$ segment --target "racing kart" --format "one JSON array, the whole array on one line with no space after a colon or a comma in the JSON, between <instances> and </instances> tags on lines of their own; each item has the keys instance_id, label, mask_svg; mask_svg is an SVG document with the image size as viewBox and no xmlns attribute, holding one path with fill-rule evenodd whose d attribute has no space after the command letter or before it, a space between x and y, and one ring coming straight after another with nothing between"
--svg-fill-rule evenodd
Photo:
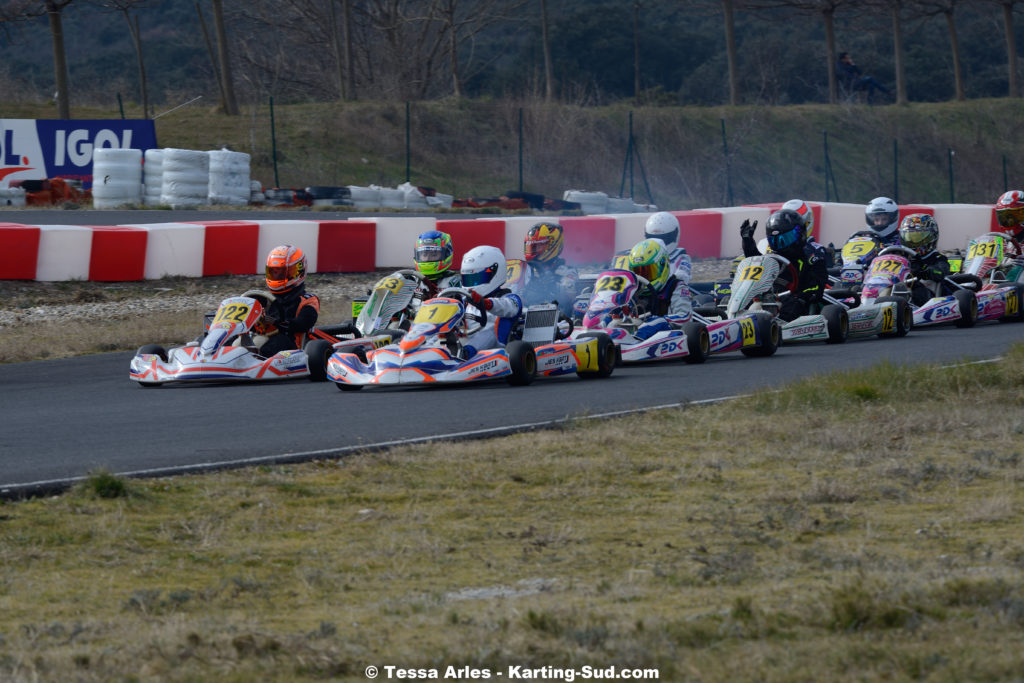
<instances>
[{"instance_id":1,"label":"racing kart","mask_svg":"<svg viewBox=\"0 0 1024 683\"><path fill-rule=\"evenodd\" d=\"M392 339L389 334L345 339L340 336L350 331L351 326L321 327L310 330L305 336L301 349L281 351L268 358L260 355L257 349L271 336L279 332L266 316L266 309L275 298L272 293L251 289L242 295L223 300L215 313L204 315L205 331L201 338L170 349L154 343L140 347L130 362L130 378L143 387L154 387L173 382L261 381L300 378L307 378L313 381L326 381L325 361L334 348L363 349L383 345Z\"/></svg>"},{"instance_id":2,"label":"racing kart","mask_svg":"<svg viewBox=\"0 0 1024 683\"><path fill-rule=\"evenodd\" d=\"M949 280L971 291L976 295L978 307L977 321L994 320L1005 322L1024 320L1024 284L1008 280L1004 272L1000 268L1007 253L1007 239L1003 233L988 233L970 240L967 247L967 253L960 272L949 276Z\"/></svg>"},{"instance_id":3,"label":"racing kart","mask_svg":"<svg viewBox=\"0 0 1024 683\"><path fill-rule=\"evenodd\" d=\"M646 280L629 270L614 270L603 271L596 279L578 328L571 333L575 339L595 332L602 332L608 335L616 345L620 362L629 363L683 358L687 363L703 363L712 350L707 325L692 319L675 320L669 315L670 329L658 331L644 340L636 336L637 329L648 317L638 304L637 295Z\"/></svg>"},{"instance_id":4,"label":"racing kart","mask_svg":"<svg viewBox=\"0 0 1024 683\"><path fill-rule=\"evenodd\" d=\"M388 331L397 338L409 327L411 321L423 300L429 297L430 286L423 275L415 269L400 269L383 277L376 282L366 297L355 298L352 303L353 327L352 333L367 337L378 331Z\"/></svg>"},{"instance_id":5,"label":"racing kart","mask_svg":"<svg viewBox=\"0 0 1024 683\"><path fill-rule=\"evenodd\" d=\"M796 270L785 257L773 252L744 258L737 266L728 297L718 304L698 307L694 312L710 320L725 321L750 321L743 326L744 338L751 327L764 330L767 339L765 347L741 349L746 355L771 355L781 342L825 341L831 343L843 343L847 337L850 322L845 307L835 302L819 306L811 313L787 322L781 321L778 316L782 301L785 297L793 295L797 281ZM714 350L719 322L710 322L709 329Z\"/></svg>"},{"instance_id":6,"label":"racing kart","mask_svg":"<svg viewBox=\"0 0 1024 683\"><path fill-rule=\"evenodd\" d=\"M853 233L843 245L839 254L841 261L840 265L829 269L830 278L836 287L854 287L863 283L864 277L870 263L881 250L881 244L876 233L871 230L864 230Z\"/></svg>"},{"instance_id":7,"label":"racing kart","mask_svg":"<svg viewBox=\"0 0 1024 683\"><path fill-rule=\"evenodd\" d=\"M514 323L509 343L502 347L477 351L464 343L466 338L488 322L486 316L470 316L467 309L471 305L468 291L461 289L447 289L423 303L408 329L399 341L373 350L335 351L328 360L326 374L343 391L359 390L365 386L400 385L428 385L475 382L503 378L511 385L528 385L538 376L560 376L574 373L583 378L611 376L616 360L615 345L606 333L597 332L571 339L572 322L559 316L557 304L529 306Z\"/></svg>"},{"instance_id":8,"label":"racing kart","mask_svg":"<svg viewBox=\"0 0 1024 683\"><path fill-rule=\"evenodd\" d=\"M898 245L884 248L871 263L859 293L860 304L884 302L896 298L903 300L910 306L912 313L911 326L927 326L953 322L958 327L972 327L978 319L978 302L975 293L946 277L945 283L953 292L949 295L941 295L938 290L940 283L936 283L932 292L933 296L921 306L913 306L910 287L914 284L909 259L915 256L914 250ZM897 312L894 332L901 337L902 328L909 329L904 320L905 315Z\"/></svg>"}]
</instances>

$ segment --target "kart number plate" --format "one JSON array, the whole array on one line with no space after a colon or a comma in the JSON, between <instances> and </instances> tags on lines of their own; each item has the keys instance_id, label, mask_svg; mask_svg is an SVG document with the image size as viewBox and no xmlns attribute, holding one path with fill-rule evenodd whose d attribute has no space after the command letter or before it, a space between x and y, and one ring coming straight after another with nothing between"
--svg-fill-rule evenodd
<instances>
[{"instance_id":1,"label":"kart number plate","mask_svg":"<svg viewBox=\"0 0 1024 683\"><path fill-rule=\"evenodd\" d=\"M883 309L882 326L882 333L890 333L894 330L895 316L894 312L896 306L894 305L887 306Z\"/></svg>"},{"instance_id":2,"label":"kart number plate","mask_svg":"<svg viewBox=\"0 0 1024 683\"><path fill-rule=\"evenodd\" d=\"M413 323L436 323L450 319L458 314L458 305L449 303L435 303L422 305L414 319Z\"/></svg>"},{"instance_id":3,"label":"kart number plate","mask_svg":"<svg viewBox=\"0 0 1024 683\"><path fill-rule=\"evenodd\" d=\"M212 324L223 322L236 323L244 323L251 309L251 305L239 303L232 303L220 307Z\"/></svg>"},{"instance_id":4,"label":"kart number plate","mask_svg":"<svg viewBox=\"0 0 1024 683\"><path fill-rule=\"evenodd\" d=\"M616 269L629 270L629 256L624 254L620 254L613 257L611 264L612 269Z\"/></svg>"},{"instance_id":5,"label":"kart number plate","mask_svg":"<svg viewBox=\"0 0 1024 683\"><path fill-rule=\"evenodd\" d=\"M904 262L900 260L881 257L883 258L876 258L871 265L871 273L899 273L904 267Z\"/></svg>"},{"instance_id":6,"label":"kart number plate","mask_svg":"<svg viewBox=\"0 0 1024 683\"><path fill-rule=\"evenodd\" d=\"M747 346L756 343L756 327L753 319L749 318L744 318L740 320L740 326L742 341L742 346Z\"/></svg>"},{"instance_id":7,"label":"kart number plate","mask_svg":"<svg viewBox=\"0 0 1024 683\"><path fill-rule=\"evenodd\" d=\"M993 240L980 242L978 241L972 241L968 249L968 260L979 257L982 258L990 258L1002 260L1002 240L992 239Z\"/></svg>"},{"instance_id":8,"label":"kart number plate","mask_svg":"<svg viewBox=\"0 0 1024 683\"><path fill-rule=\"evenodd\" d=\"M740 274L740 279L744 281L758 281L764 272L764 266L746 266Z\"/></svg>"},{"instance_id":9,"label":"kart number plate","mask_svg":"<svg viewBox=\"0 0 1024 683\"><path fill-rule=\"evenodd\" d=\"M846 243L843 247L841 252L843 256L852 257L859 257L870 253L874 250L875 244L873 241L868 240L858 241L857 240Z\"/></svg>"},{"instance_id":10,"label":"kart number plate","mask_svg":"<svg viewBox=\"0 0 1024 683\"><path fill-rule=\"evenodd\" d=\"M602 276L595 285L595 292L609 291L616 292L622 292L625 288L627 284L627 279L623 276L619 275L617 276Z\"/></svg>"},{"instance_id":11,"label":"kart number plate","mask_svg":"<svg viewBox=\"0 0 1024 683\"><path fill-rule=\"evenodd\" d=\"M394 293L400 292L403 286L404 282L401 278L388 277L379 281L375 289L380 290L385 290Z\"/></svg>"}]
</instances>

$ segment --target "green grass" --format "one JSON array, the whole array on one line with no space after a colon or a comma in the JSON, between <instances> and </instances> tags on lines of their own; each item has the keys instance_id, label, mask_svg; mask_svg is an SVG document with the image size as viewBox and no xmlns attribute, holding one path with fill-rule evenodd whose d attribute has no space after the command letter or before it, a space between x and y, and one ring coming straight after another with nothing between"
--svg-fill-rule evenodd
<instances>
[{"instance_id":1,"label":"green grass","mask_svg":"<svg viewBox=\"0 0 1024 683\"><path fill-rule=\"evenodd\" d=\"M0 678L16 680L224 680L228 681L363 680L366 665L414 668L477 667L504 671L510 666L657 668L662 680L1013 680L1024 670L1024 490L1024 347L1016 346L998 363L948 368L882 366L861 372L823 375L775 392L716 406L656 412L485 441L424 445L319 462L156 480L126 480L114 488L102 472L63 496L0 505Z\"/></svg>"}]
</instances>

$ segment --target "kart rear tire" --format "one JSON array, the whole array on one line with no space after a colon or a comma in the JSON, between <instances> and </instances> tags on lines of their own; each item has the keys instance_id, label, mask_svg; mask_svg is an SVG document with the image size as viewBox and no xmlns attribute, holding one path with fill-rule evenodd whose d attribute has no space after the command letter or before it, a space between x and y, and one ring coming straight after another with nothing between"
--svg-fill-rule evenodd
<instances>
[{"instance_id":1,"label":"kart rear tire","mask_svg":"<svg viewBox=\"0 0 1024 683\"><path fill-rule=\"evenodd\" d=\"M358 384L339 383L341 382L335 384L339 390L348 392L353 391L358 391L362 389L364 385Z\"/></svg>"},{"instance_id":2,"label":"kart rear tire","mask_svg":"<svg viewBox=\"0 0 1024 683\"><path fill-rule=\"evenodd\" d=\"M741 353L748 357L767 357L773 355L778 349L782 342L781 331L781 326L777 320L769 314L764 312L755 313L758 334L763 341L761 346L753 348L741 348Z\"/></svg>"},{"instance_id":3,"label":"kart rear tire","mask_svg":"<svg viewBox=\"0 0 1024 683\"><path fill-rule=\"evenodd\" d=\"M974 326L977 321L978 315L978 311L977 298L974 292L966 290L957 290L952 294L958 303L961 313L961 318L955 322L955 326L959 328L969 328Z\"/></svg>"},{"instance_id":4,"label":"kart rear tire","mask_svg":"<svg viewBox=\"0 0 1024 683\"><path fill-rule=\"evenodd\" d=\"M608 334L601 332L596 332L580 335L581 338L593 338L597 339L597 347L598 371L577 371L578 376L584 379L597 378L604 378L610 376L614 369L618 356L616 346Z\"/></svg>"},{"instance_id":5,"label":"kart rear tire","mask_svg":"<svg viewBox=\"0 0 1024 683\"><path fill-rule=\"evenodd\" d=\"M511 372L507 379L508 383L513 386L521 386L530 385L536 376L537 364L535 351L531 345L520 340L513 340L506 347L506 351L509 357Z\"/></svg>"},{"instance_id":6,"label":"kart rear tire","mask_svg":"<svg viewBox=\"0 0 1024 683\"><path fill-rule=\"evenodd\" d=\"M382 335L388 335L391 337L392 343L396 343L403 338L405 334L405 330L398 328L379 328L371 331L369 336Z\"/></svg>"},{"instance_id":7,"label":"kart rear tire","mask_svg":"<svg viewBox=\"0 0 1024 683\"><path fill-rule=\"evenodd\" d=\"M891 297L880 297L876 299L876 303L894 302L896 304L895 319L895 330L891 332L878 333L880 337L905 337L913 325L913 311L905 298L889 296Z\"/></svg>"},{"instance_id":8,"label":"kart rear tire","mask_svg":"<svg viewBox=\"0 0 1024 683\"><path fill-rule=\"evenodd\" d=\"M826 321L828 335L827 344L841 344L845 342L847 338L849 330L849 320L847 311L844 307L836 304L828 304L823 307L821 312Z\"/></svg>"},{"instance_id":9,"label":"kart rear tire","mask_svg":"<svg viewBox=\"0 0 1024 683\"><path fill-rule=\"evenodd\" d=\"M1024 284L1016 283L1012 283L1006 286L1013 286L1014 292L1008 295L1008 302L1010 297L1015 297L1016 303L1016 313L998 318L1000 322L1017 322L1024 321Z\"/></svg>"},{"instance_id":10,"label":"kart rear tire","mask_svg":"<svg viewBox=\"0 0 1024 683\"><path fill-rule=\"evenodd\" d=\"M697 364L704 363L710 354L710 338L706 326L698 322L692 321L683 324L682 329L686 335L688 354L684 359L686 363L693 364Z\"/></svg>"},{"instance_id":11,"label":"kart rear tire","mask_svg":"<svg viewBox=\"0 0 1024 683\"><path fill-rule=\"evenodd\" d=\"M326 369L328 361L333 352L333 346L329 342L319 339L314 339L307 343L305 348L307 367L309 374L309 380L313 382L322 382L327 381L327 376Z\"/></svg>"},{"instance_id":12,"label":"kart rear tire","mask_svg":"<svg viewBox=\"0 0 1024 683\"><path fill-rule=\"evenodd\" d=\"M157 355L162 361L166 362L168 359L167 351L163 346L156 344L148 344L141 347L137 350L136 355L141 355L148 354Z\"/></svg>"}]
</instances>

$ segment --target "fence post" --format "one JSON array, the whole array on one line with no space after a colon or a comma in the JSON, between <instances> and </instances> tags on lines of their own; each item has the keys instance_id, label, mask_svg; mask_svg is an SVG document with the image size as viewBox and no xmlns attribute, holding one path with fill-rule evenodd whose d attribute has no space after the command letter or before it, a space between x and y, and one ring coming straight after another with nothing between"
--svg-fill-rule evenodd
<instances>
[{"instance_id":1,"label":"fence post","mask_svg":"<svg viewBox=\"0 0 1024 683\"><path fill-rule=\"evenodd\" d=\"M953 163L953 159L955 152L950 147L948 150L949 181L950 199L950 203L955 203L954 178Z\"/></svg>"},{"instance_id":2,"label":"fence post","mask_svg":"<svg viewBox=\"0 0 1024 683\"><path fill-rule=\"evenodd\" d=\"M727 206L735 206L733 188L731 180L731 163L727 143L726 128L724 118L720 119L722 139L723 151L726 167L727 197Z\"/></svg>"},{"instance_id":3,"label":"fence post","mask_svg":"<svg viewBox=\"0 0 1024 683\"><path fill-rule=\"evenodd\" d=\"M898 140L894 138L893 143L893 187L894 201L899 205L899 185L898 162L899 157L898 144Z\"/></svg>"},{"instance_id":4,"label":"fence post","mask_svg":"<svg viewBox=\"0 0 1024 683\"><path fill-rule=\"evenodd\" d=\"M280 187L278 172L276 138L276 133L274 113L273 95L269 99L271 127L272 143L272 155L274 174L274 183L275 187Z\"/></svg>"},{"instance_id":5,"label":"fence post","mask_svg":"<svg viewBox=\"0 0 1024 683\"><path fill-rule=\"evenodd\" d=\"M523 108L521 106L518 113L518 188L521 193L523 190L523 115Z\"/></svg>"},{"instance_id":6,"label":"fence post","mask_svg":"<svg viewBox=\"0 0 1024 683\"><path fill-rule=\"evenodd\" d=\"M405 181L410 182L411 175L410 170L411 163L410 159L411 155L411 134L410 111L410 104L407 100L406 105L405 129L406 155L406 174Z\"/></svg>"},{"instance_id":7,"label":"fence post","mask_svg":"<svg viewBox=\"0 0 1024 683\"><path fill-rule=\"evenodd\" d=\"M1002 156L1002 165L1004 188L1004 193L1008 191L1008 182L1007 165L1006 156L1004 153Z\"/></svg>"}]
</instances>

